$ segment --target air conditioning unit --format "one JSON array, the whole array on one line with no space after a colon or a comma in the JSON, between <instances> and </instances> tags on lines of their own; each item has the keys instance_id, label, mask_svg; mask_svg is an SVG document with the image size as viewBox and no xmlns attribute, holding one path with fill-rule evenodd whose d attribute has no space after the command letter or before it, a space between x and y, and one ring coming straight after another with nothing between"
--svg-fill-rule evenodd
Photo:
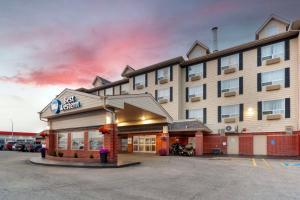
<instances>
[{"instance_id":1,"label":"air conditioning unit","mask_svg":"<svg viewBox=\"0 0 300 200\"><path fill-rule=\"evenodd\" d=\"M224 131L225 129L225 133L236 133L237 132L236 128L232 125L226 125Z\"/></svg>"}]
</instances>

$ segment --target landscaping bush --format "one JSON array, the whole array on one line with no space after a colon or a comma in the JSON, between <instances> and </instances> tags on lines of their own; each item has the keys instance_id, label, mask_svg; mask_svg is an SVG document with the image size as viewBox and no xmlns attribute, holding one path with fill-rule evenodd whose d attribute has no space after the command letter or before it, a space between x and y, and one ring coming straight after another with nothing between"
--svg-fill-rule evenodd
<instances>
[{"instance_id":1,"label":"landscaping bush","mask_svg":"<svg viewBox=\"0 0 300 200\"><path fill-rule=\"evenodd\" d=\"M57 156L57 152L55 151L53 151L51 155L52 156L56 157Z\"/></svg>"},{"instance_id":2,"label":"landscaping bush","mask_svg":"<svg viewBox=\"0 0 300 200\"><path fill-rule=\"evenodd\" d=\"M78 158L78 154L76 153L74 153L74 158Z\"/></svg>"},{"instance_id":3,"label":"landscaping bush","mask_svg":"<svg viewBox=\"0 0 300 200\"><path fill-rule=\"evenodd\" d=\"M93 159L94 157L92 153L90 156L90 159Z\"/></svg>"},{"instance_id":4,"label":"landscaping bush","mask_svg":"<svg viewBox=\"0 0 300 200\"><path fill-rule=\"evenodd\" d=\"M62 152L58 152L58 156L61 157L63 157L64 153Z\"/></svg>"}]
</instances>

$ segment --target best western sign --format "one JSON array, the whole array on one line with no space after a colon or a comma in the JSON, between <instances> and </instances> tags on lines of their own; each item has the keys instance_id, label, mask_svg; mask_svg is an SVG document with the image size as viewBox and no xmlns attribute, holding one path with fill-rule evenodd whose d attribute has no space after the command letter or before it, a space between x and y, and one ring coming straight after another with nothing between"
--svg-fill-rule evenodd
<instances>
[{"instance_id":1,"label":"best western sign","mask_svg":"<svg viewBox=\"0 0 300 200\"><path fill-rule=\"evenodd\" d=\"M58 99L54 99L51 103L50 108L53 113L57 114L61 112L61 111L65 111L75 109L80 107L81 105L79 100L74 96L69 96L71 97L65 97L63 103Z\"/></svg>"}]
</instances>

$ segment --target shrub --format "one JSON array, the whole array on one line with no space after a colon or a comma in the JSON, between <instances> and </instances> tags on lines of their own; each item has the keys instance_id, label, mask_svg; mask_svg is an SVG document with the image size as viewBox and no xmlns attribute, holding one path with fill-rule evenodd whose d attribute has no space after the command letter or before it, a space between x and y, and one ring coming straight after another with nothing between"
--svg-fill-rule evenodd
<instances>
[{"instance_id":1,"label":"shrub","mask_svg":"<svg viewBox=\"0 0 300 200\"><path fill-rule=\"evenodd\" d=\"M160 149L159 151L159 155L162 156L166 156L167 154L167 150L165 149Z\"/></svg>"},{"instance_id":2,"label":"shrub","mask_svg":"<svg viewBox=\"0 0 300 200\"><path fill-rule=\"evenodd\" d=\"M78 155L75 151L74 156L74 158L78 158Z\"/></svg>"},{"instance_id":3,"label":"shrub","mask_svg":"<svg viewBox=\"0 0 300 200\"><path fill-rule=\"evenodd\" d=\"M62 152L58 152L58 156L61 157L63 157L64 153Z\"/></svg>"},{"instance_id":4,"label":"shrub","mask_svg":"<svg viewBox=\"0 0 300 200\"><path fill-rule=\"evenodd\" d=\"M90 156L90 159L93 159L94 157L92 153Z\"/></svg>"}]
</instances>

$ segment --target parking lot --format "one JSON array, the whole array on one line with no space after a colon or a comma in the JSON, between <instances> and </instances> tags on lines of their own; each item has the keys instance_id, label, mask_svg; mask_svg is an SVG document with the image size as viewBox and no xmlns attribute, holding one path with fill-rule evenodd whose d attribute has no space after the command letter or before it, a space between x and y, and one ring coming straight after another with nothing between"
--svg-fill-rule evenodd
<instances>
[{"instance_id":1,"label":"parking lot","mask_svg":"<svg viewBox=\"0 0 300 200\"><path fill-rule=\"evenodd\" d=\"M60 199L84 200L95 199L172 199L255 199L299 199L300 193L299 189L300 179L300 167L292 166L288 166L284 163L300 163L300 161L254 158L206 158L184 157L162 157L150 155L119 155L123 158L142 161L142 165L133 167L114 169L91 169L48 167L31 165L25 161L32 156L40 156L36 153L6 152L1 150L0 155L0 200L39 199L47 200Z\"/></svg>"}]
</instances>

